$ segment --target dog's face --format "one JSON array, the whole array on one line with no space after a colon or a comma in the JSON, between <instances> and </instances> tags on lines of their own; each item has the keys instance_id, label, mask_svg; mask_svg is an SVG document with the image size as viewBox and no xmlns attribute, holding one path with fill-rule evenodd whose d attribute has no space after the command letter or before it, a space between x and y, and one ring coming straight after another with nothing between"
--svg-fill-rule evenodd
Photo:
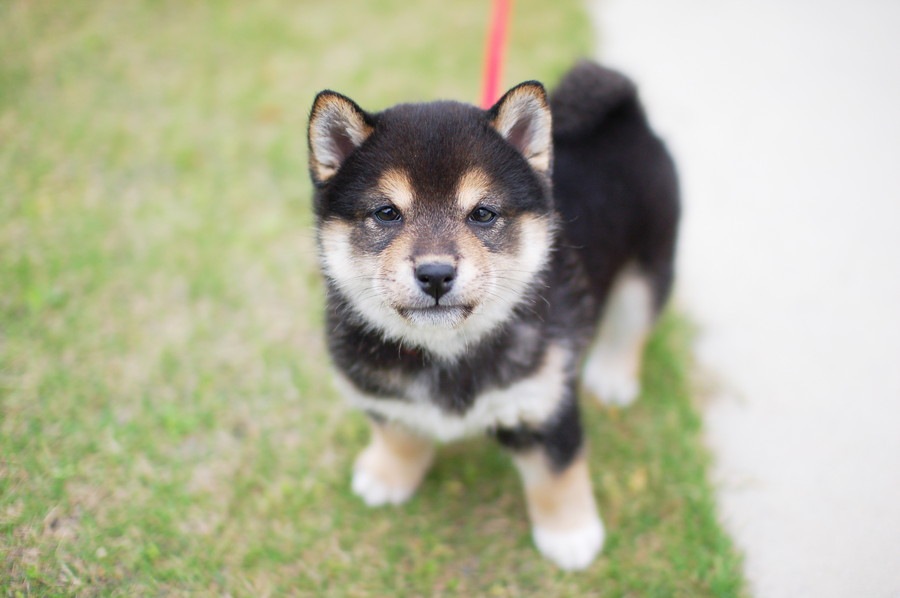
<instances>
[{"instance_id":1,"label":"dog's face","mask_svg":"<svg viewBox=\"0 0 900 598\"><path fill-rule=\"evenodd\" d=\"M310 170L317 189L315 201L322 266L331 291L338 293L369 326L393 340L424 347L442 356L454 356L511 316L514 308L529 293L540 292L535 279L547 264L555 223L550 190L551 140L550 114L542 86L527 82L511 90L489 112L454 102L401 105L370 116L345 96L325 91L316 98L309 125Z\"/></svg>"}]
</instances>

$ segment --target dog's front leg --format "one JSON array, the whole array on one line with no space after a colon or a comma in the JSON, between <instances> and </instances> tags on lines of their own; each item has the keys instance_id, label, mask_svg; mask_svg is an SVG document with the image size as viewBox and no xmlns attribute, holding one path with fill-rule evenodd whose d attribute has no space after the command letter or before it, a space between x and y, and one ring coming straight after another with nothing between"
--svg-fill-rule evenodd
<instances>
[{"instance_id":1,"label":"dog's front leg","mask_svg":"<svg viewBox=\"0 0 900 598\"><path fill-rule=\"evenodd\" d=\"M564 470L556 471L542 450L536 449L515 455L514 459L523 481L534 541L540 552L563 569L574 570L586 568L601 550L604 537L604 531L594 499L586 461L582 454Z\"/></svg>"},{"instance_id":2,"label":"dog's front leg","mask_svg":"<svg viewBox=\"0 0 900 598\"><path fill-rule=\"evenodd\" d=\"M385 504L400 504L408 500L415 492L432 462L434 451L433 445L430 441L415 434L396 424L370 420L372 433L371 442L359 455L354 466L352 490L370 506L377 506Z\"/></svg>"},{"instance_id":3,"label":"dog's front leg","mask_svg":"<svg viewBox=\"0 0 900 598\"><path fill-rule=\"evenodd\" d=\"M583 451L580 425L578 421L577 406L573 401L563 408L569 412L539 430L522 429L502 431L497 434L498 440L512 450L514 462L521 476L535 544L542 554L563 569L572 570L585 569L601 550L604 538L604 528L597 509L586 459Z\"/></svg>"}]
</instances>

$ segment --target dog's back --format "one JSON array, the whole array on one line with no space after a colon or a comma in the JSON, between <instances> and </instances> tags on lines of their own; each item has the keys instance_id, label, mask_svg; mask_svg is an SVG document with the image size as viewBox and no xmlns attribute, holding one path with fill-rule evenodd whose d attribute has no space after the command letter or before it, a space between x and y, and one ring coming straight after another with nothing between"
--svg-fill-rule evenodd
<instances>
[{"instance_id":1,"label":"dog's back","mask_svg":"<svg viewBox=\"0 0 900 598\"><path fill-rule=\"evenodd\" d=\"M617 72L586 61L578 64L563 78L550 100L553 117L554 169L553 181L556 205L562 217L565 243L574 246L581 257L601 306L617 273L632 262L652 283L655 310L663 304L670 290L673 274L672 268L679 211L678 187L673 163L663 144L651 131L632 82Z\"/></svg>"},{"instance_id":2,"label":"dog's back","mask_svg":"<svg viewBox=\"0 0 900 598\"><path fill-rule=\"evenodd\" d=\"M674 273L674 257L679 215L679 196L674 164L662 142L651 131L633 83L621 74L593 63L580 62L563 79L551 97L555 160L553 178L555 204L564 226L560 243L572 249L580 258L594 297L594 317L600 324L585 363L582 388L609 403L624 405L633 401L640 392L639 371L644 342L671 289Z\"/></svg>"}]
</instances>

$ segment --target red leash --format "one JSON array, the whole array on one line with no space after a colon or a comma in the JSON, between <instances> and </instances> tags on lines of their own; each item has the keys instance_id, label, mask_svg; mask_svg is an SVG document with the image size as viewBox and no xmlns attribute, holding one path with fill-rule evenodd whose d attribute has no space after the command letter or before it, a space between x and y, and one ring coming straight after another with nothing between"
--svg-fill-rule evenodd
<instances>
[{"instance_id":1,"label":"red leash","mask_svg":"<svg viewBox=\"0 0 900 598\"><path fill-rule=\"evenodd\" d=\"M482 100L481 104L484 109L490 108L498 99L498 90L501 78L509 16L512 0L494 0L491 25L488 34L482 90Z\"/></svg>"}]
</instances>

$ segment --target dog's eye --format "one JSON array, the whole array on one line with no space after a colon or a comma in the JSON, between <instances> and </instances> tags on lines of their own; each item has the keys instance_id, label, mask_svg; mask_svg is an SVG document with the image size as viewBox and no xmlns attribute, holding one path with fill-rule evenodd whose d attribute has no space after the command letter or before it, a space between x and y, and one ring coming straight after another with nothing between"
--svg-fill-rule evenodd
<instances>
[{"instance_id":1,"label":"dog's eye","mask_svg":"<svg viewBox=\"0 0 900 598\"><path fill-rule=\"evenodd\" d=\"M468 218L473 222L479 224L488 224L494 221L497 217L496 213L484 207L475 208Z\"/></svg>"},{"instance_id":2,"label":"dog's eye","mask_svg":"<svg viewBox=\"0 0 900 598\"><path fill-rule=\"evenodd\" d=\"M383 222L395 222L401 220L401 214L397 209L391 206L385 206L376 210L374 213L375 218Z\"/></svg>"}]
</instances>

